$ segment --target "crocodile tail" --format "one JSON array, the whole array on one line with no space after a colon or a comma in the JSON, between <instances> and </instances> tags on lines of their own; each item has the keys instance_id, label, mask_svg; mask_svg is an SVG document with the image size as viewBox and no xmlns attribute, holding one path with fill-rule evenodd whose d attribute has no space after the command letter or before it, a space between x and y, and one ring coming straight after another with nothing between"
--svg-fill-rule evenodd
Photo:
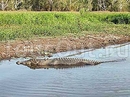
<instances>
[{"instance_id":1,"label":"crocodile tail","mask_svg":"<svg viewBox=\"0 0 130 97\"><path fill-rule=\"evenodd\" d=\"M119 59L107 61L103 61L99 63L103 63L116 62L121 62L126 60L126 58L122 58L124 59Z\"/></svg>"}]
</instances>

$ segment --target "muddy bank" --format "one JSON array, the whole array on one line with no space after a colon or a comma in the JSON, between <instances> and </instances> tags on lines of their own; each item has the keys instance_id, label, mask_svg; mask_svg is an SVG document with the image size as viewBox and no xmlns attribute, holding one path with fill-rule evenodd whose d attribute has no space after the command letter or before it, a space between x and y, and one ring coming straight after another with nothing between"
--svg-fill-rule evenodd
<instances>
[{"instance_id":1,"label":"muddy bank","mask_svg":"<svg viewBox=\"0 0 130 97\"><path fill-rule=\"evenodd\" d=\"M0 58L1 60L6 59L16 58L21 57L31 57L42 56L44 57L46 55L50 57L51 57L51 53L54 53L66 51L78 49L87 49L94 48L94 49L103 47L104 48L109 45L112 45L125 43L130 41L130 37L121 35L112 35L108 34L96 35L88 35L88 34L84 36L70 36L64 37L46 38L36 38L28 40L18 40L2 42L0 44Z\"/></svg>"}]
</instances>

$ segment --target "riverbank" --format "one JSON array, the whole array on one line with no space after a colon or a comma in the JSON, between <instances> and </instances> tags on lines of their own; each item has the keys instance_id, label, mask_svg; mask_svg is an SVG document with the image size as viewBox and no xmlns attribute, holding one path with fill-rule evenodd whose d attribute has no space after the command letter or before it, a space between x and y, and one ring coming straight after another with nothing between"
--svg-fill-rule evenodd
<instances>
[{"instance_id":1,"label":"riverbank","mask_svg":"<svg viewBox=\"0 0 130 97\"><path fill-rule=\"evenodd\" d=\"M130 37L129 36L109 34L87 34L83 36L71 36L55 37L37 38L32 39L28 40L17 40L2 42L0 44L0 58L1 60L6 59L16 58L23 57L31 57L42 56L42 57L46 56L51 57L51 53L54 53L67 51L81 49L91 49L104 48L109 45L112 45L125 43L130 41Z\"/></svg>"},{"instance_id":2,"label":"riverbank","mask_svg":"<svg viewBox=\"0 0 130 97\"><path fill-rule=\"evenodd\" d=\"M129 13L125 12L124 13L108 12L87 12L81 11L79 12L0 12L0 60L21 57L31 57L42 56L44 57L46 55L50 57L52 52L53 53L61 52L65 51L79 49L85 49L94 48L94 49L103 47L103 48L109 45L121 44L122 43L129 42L130 38L130 25L129 27L130 21L130 17Z\"/></svg>"}]
</instances>

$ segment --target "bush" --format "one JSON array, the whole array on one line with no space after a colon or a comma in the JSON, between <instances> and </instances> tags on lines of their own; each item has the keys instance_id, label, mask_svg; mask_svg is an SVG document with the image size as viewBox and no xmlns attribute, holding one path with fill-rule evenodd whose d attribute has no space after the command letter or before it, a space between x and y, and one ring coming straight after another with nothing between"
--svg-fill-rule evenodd
<instances>
[{"instance_id":1,"label":"bush","mask_svg":"<svg viewBox=\"0 0 130 97\"><path fill-rule=\"evenodd\" d=\"M114 14L116 15L111 15L106 17L106 20L109 22L113 22L115 24L130 24L130 14Z\"/></svg>"}]
</instances>

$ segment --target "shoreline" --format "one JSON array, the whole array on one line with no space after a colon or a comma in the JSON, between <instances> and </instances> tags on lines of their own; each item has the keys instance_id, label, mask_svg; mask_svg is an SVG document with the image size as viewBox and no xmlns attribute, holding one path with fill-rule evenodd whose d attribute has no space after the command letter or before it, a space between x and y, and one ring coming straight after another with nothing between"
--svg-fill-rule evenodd
<instances>
[{"instance_id":1,"label":"shoreline","mask_svg":"<svg viewBox=\"0 0 130 97\"><path fill-rule=\"evenodd\" d=\"M121 35L107 34L95 34L97 35L91 34L87 34L83 36L67 36L51 38L37 38L26 40L16 40L10 41L0 42L0 60L9 60L13 58L27 57L31 57L33 58L37 56L41 56L44 57L46 56L51 57L51 53L55 53L69 51L83 49L90 49L104 48L107 46L112 45L121 44L125 43L130 42L130 37L128 36Z\"/></svg>"}]
</instances>

